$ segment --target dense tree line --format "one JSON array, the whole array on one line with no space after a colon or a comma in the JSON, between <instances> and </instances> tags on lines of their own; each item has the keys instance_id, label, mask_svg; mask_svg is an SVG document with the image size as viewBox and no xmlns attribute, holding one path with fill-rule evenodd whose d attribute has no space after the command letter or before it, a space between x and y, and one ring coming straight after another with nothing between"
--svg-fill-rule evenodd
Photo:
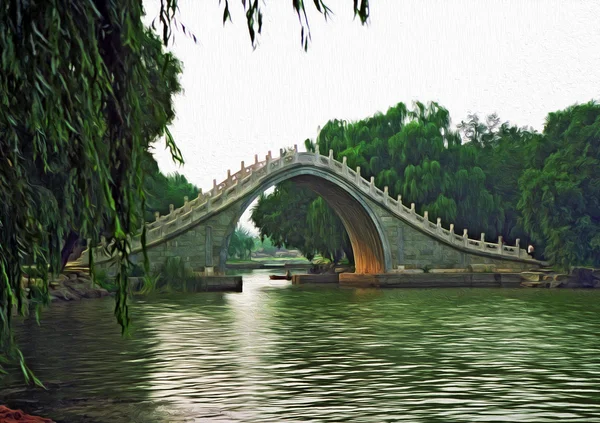
<instances>
[{"instance_id":1,"label":"dense tree line","mask_svg":"<svg viewBox=\"0 0 600 423\"><path fill-rule=\"evenodd\" d=\"M416 203L418 213L428 212L433 223L440 216L446 227L453 222L458 234L466 227L471 237L477 238L484 232L488 241L494 241L500 236L510 244L520 237L521 245L533 242L541 256L564 268L576 264L600 265L599 167L600 151L600 107L595 103L573 106L565 110L549 114L543 133L502 122L495 114L482 121L474 114L453 129L448 111L436 103L423 104L417 102L411 111L402 102L387 111L357 122L330 120L321 130L316 141L319 151L325 154L331 149L337 161L346 156L348 167L359 167L364 178L374 177L378 188L388 186L391 197L401 196L404 204ZM288 182L277 186L272 194L260 198L252 218L263 236L270 236L279 243L298 248L309 257L317 252L325 255L348 246L341 223L315 194ZM314 150L316 144L308 140L307 149Z\"/></svg>"}]
</instances>

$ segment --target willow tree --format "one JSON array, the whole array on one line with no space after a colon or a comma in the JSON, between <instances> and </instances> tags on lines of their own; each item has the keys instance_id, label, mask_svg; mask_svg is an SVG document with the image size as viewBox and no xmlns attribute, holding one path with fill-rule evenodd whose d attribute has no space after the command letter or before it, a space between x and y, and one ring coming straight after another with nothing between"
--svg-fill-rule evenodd
<instances>
[{"instance_id":1,"label":"willow tree","mask_svg":"<svg viewBox=\"0 0 600 423\"><path fill-rule=\"evenodd\" d=\"M593 101L585 104L575 105L548 115L544 129L544 141L531 145L530 164L519 180L521 195L518 207L522 214L522 220L525 228L533 237L536 242L542 243L545 247L544 255L559 268L567 269L574 265L600 266L600 105Z\"/></svg>"},{"instance_id":2,"label":"willow tree","mask_svg":"<svg viewBox=\"0 0 600 423\"><path fill-rule=\"evenodd\" d=\"M34 264L42 275L41 302L48 302L47 275L60 269L62 243L66 234L75 228L79 236L97 243L100 229L105 231L116 259L118 293L114 313L124 330L128 326L127 279L131 235L139 230L144 206L144 175L143 158L153 137L164 136L175 161L184 162L167 129L169 110L154 106L150 115L147 107L158 94L152 89L156 84L149 69L145 46L149 35L142 22L143 6L141 1L92 0L83 2L64 0L30 1L20 0L5 0L0 8L0 196L0 362L19 361L27 379L31 376L13 339L10 320L16 307L19 313L26 312L21 280L25 258ZM262 28L263 12L258 0L242 1L252 45ZM164 45L170 40L178 0L155 0L161 3L159 18ZM307 49L310 34L304 1L291 0L300 21L302 44ZM353 0L354 10L364 24L368 15L368 0ZM315 8L327 17L330 11L322 0L314 0ZM229 2L225 0L223 20L230 19ZM172 57L164 55L163 71ZM155 127L147 131L149 122ZM89 262L93 270L93 256ZM165 79L164 71L159 77Z\"/></svg>"}]
</instances>

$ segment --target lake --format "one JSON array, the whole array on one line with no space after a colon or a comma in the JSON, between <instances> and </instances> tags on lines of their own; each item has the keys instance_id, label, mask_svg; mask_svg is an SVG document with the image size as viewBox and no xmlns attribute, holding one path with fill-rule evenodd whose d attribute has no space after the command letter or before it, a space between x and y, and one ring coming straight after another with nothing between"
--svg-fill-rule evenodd
<instances>
[{"instance_id":1,"label":"lake","mask_svg":"<svg viewBox=\"0 0 600 423\"><path fill-rule=\"evenodd\" d=\"M32 317L17 325L17 334L30 366L49 389L25 389L18 373L13 371L0 388L1 402L67 423L200 422L600 422L600 290L501 289L402 289L388 290L341 288L334 286L297 286L285 281L270 281L266 270L245 273L243 293L178 293L135 298L131 303L132 325L129 338L123 338L112 314L114 300L110 298L55 304L43 313L41 327Z\"/></svg>"}]
</instances>

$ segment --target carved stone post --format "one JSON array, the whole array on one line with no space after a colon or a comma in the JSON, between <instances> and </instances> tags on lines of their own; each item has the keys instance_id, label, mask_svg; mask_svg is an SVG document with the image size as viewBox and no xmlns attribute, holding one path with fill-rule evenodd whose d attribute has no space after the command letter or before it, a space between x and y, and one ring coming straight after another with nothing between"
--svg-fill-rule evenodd
<instances>
[{"instance_id":1,"label":"carved stone post","mask_svg":"<svg viewBox=\"0 0 600 423\"><path fill-rule=\"evenodd\" d=\"M428 229L429 227L429 222L428 211L424 211L423 220L423 226Z\"/></svg>"},{"instance_id":2,"label":"carved stone post","mask_svg":"<svg viewBox=\"0 0 600 423\"><path fill-rule=\"evenodd\" d=\"M521 239L517 238L515 244L517 252L517 257L521 257L521 250L519 244L520 244L520 240Z\"/></svg>"},{"instance_id":3,"label":"carved stone post","mask_svg":"<svg viewBox=\"0 0 600 423\"><path fill-rule=\"evenodd\" d=\"M271 156L271 151L269 151L267 156L266 157L266 173L267 175L270 174L272 157Z\"/></svg>"},{"instance_id":4,"label":"carved stone post","mask_svg":"<svg viewBox=\"0 0 600 423\"><path fill-rule=\"evenodd\" d=\"M160 218L160 214L157 210L154 214L155 218L155 222L156 221L158 222Z\"/></svg>"},{"instance_id":5,"label":"carved stone post","mask_svg":"<svg viewBox=\"0 0 600 423\"><path fill-rule=\"evenodd\" d=\"M360 187L361 176L360 171L361 173L361 169L360 166L357 166L356 169L356 184Z\"/></svg>"},{"instance_id":6,"label":"carved stone post","mask_svg":"<svg viewBox=\"0 0 600 423\"><path fill-rule=\"evenodd\" d=\"M498 246L499 254L503 255L503 238L504 237L500 236L498 238Z\"/></svg>"},{"instance_id":7,"label":"carved stone post","mask_svg":"<svg viewBox=\"0 0 600 423\"><path fill-rule=\"evenodd\" d=\"M463 231L463 242L465 247L468 247L468 231L469 230L465 229Z\"/></svg>"},{"instance_id":8,"label":"carved stone post","mask_svg":"<svg viewBox=\"0 0 600 423\"><path fill-rule=\"evenodd\" d=\"M342 159L342 175L346 177L347 177L348 173L347 161L347 157L345 155Z\"/></svg>"},{"instance_id":9,"label":"carved stone post","mask_svg":"<svg viewBox=\"0 0 600 423\"><path fill-rule=\"evenodd\" d=\"M486 251L485 238L485 233L481 233L481 249L484 251Z\"/></svg>"},{"instance_id":10,"label":"carved stone post","mask_svg":"<svg viewBox=\"0 0 600 423\"><path fill-rule=\"evenodd\" d=\"M212 231L212 226L206 226L205 245L205 273L208 275L214 274L213 250Z\"/></svg>"},{"instance_id":11,"label":"carved stone post","mask_svg":"<svg viewBox=\"0 0 600 423\"><path fill-rule=\"evenodd\" d=\"M384 186L383 199L384 204L387 205L388 203L389 193L388 189L389 190L388 186Z\"/></svg>"},{"instance_id":12,"label":"carved stone post","mask_svg":"<svg viewBox=\"0 0 600 423\"><path fill-rule=\"evenodd\" d=\"M369 193L372 195L376 194L375 193L375 189L374 178L375 180L374 176L371 176L370 180Z\"/></svg>"}]
</instances>

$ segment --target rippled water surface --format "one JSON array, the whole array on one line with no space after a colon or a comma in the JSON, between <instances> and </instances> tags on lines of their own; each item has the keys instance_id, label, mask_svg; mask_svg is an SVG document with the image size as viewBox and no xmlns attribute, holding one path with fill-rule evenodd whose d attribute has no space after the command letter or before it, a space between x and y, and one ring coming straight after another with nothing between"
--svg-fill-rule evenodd
<instances>
[{"instance_id":1,"label":"rippled water surface","mask_svg":"<svg viewBox=\"0 0 600 423\"><path fill-rule=\"evenodd\" d=\"M270 281L261 270L245 276L244 293L173 294L137 299L132 306L133 321L130 339L123 339L112 315L113 299L92 300L54 305L44 314L41 328L31 318L18 327L19 340L32 368L50 390L25 390L14 374L0 388L0 397L8 404L50 417L59 422L337 422L600 422L600 291L480 289L423 289L399 290L343 289L331 286L293 286L285 281Z\"/></svg>"}]
</instances>

